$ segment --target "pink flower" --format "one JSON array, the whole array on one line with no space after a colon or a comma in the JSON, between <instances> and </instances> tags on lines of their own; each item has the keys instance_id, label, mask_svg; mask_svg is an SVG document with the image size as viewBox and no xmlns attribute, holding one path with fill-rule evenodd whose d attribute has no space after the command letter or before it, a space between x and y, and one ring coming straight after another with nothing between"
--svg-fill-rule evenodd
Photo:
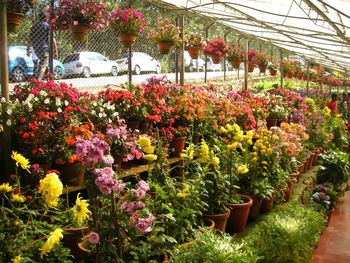
<instances>
[{"instance_id":1,"label":"pink flower","mask_svg":"<svg viewBox=\"0 0 350 263\"><path fill-rule=\"evenodd\" d=\"M88 241L92 244L98 244L100 240L100 239L99 235L95 232L91 232L87 237L88 237Z\"/></svg>"}]
</instances>

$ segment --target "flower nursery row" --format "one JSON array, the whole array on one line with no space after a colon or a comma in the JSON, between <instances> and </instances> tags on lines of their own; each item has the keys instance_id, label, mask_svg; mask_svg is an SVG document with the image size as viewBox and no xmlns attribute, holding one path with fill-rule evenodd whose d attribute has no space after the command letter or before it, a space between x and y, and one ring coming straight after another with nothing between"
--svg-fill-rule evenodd
<instances>
[{"instance_id":1,"label":"flower nursery row","mask_svg":"<svg viewBox=\"0 0 350 263\"><path fill-rule=\"evenodd\" d=\"M238 233L244 231L247 220L255 220L261 211L270 211L274 204L289 200L294 184L302 173L313 164L321 152L325 168L322 173L325 182L331 182L335 189L347 181L349 166L347 122L339 115L334 114L324 105L326 100L306 98L289 89L278 89L257 93L250 91L218 92L229 88L230 83L179 86L162 78L152 78L141 85L105 90L96 95L79 91L64 83L35 80L16 86L10 102L1 101L8 117L3 124L11 126L13 137L13 174L0 186L1 208L1 245L0 258L5 261L12 258L14 262L78 261L85 257L86 262L158 262L172 256L176 245L194 239L201 227L209 225L223 232ZM124 168L145 163L149 168L146 173L122 180L120 175ZM65 185L84 183L85 189L69 193ZM181 161L171 165L169 156L175 156ZM174 145L178 138L182 138L182 146Z\"/></svg>"}]
</instances>

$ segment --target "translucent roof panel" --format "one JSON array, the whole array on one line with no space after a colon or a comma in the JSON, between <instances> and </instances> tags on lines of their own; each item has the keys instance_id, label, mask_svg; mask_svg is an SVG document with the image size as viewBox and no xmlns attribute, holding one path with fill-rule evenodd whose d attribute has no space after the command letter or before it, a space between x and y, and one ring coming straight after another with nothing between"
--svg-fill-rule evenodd
<instances>
[{"instance_id":1,"label":"translucent roof panel","mask_svg":"<svg viewBox=\"0 0 350 263\"><path fill-rule=\"evenodd\" d=\"M346 73L350 74L350 15L348 15L350 8L350 0L239 0L235 1L215 0L154 0L157 2L165 3L171 6L211 18L220 23L235 30L239 31L246 35L250 35L261 39L267 41L276 46L299 54L307 58L311 58L315 61Z\"/></svg>"}]
</instances>

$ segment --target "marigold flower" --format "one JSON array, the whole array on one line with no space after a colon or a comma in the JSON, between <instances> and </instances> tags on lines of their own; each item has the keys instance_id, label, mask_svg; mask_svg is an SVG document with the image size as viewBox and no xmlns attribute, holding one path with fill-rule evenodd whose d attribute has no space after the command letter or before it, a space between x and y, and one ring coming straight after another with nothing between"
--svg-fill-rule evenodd
<instances>
[{"instance_id":1,"label":"marigold flower","mask_svg":"<svg viewBox=\"0 0 350 263\"><path fill-rule=\"evenodd\" d=\"M16 161L16 167L21 166L23 170L24 169L27 170L29 173L30 171L29 172L30 165L29 160L24 157L24 156L20 154L15 151L12 151L12 153L11 158Z\"/></svg>"},{"instance_id":2,"label":"marigold flower","mask_svg":"<svg viewBox=\"0 0 350 263\"><path fill-rule=\"evenodd\" d=\"M45 176L45 178L40 180L39 185L40 183L39 191L43 196L43 198L46 204L51 207L56 207L58 204L58 199L61 194L62 194L63 190L63 185L58 176L56 173L50 173Z\"/></svg>"},{"instance_id":3,"label":"marigold flower","mask_svg":"<svg viewBox=\"0 0 350 263\"><path fill-rule=\"evenodd\" d=\"M40 250L41 250L41 258L44 254L45 255L51 251L55 245L60 243L60 241L63 237L63 230L61 229L57 229L53 232L51 232L49 237L43 245Z\"/></svg>"},{"instance_id":4,"label":"marigold flower","mask_svg":"<svg viewBox=\"0 0 350 263\"><path fill-rule=\"evenodd\" d=\"M91 213L91 212L88 208L89 205L86 200L81 199L79 195L81 194L79 193L76 199L76 202L72 209L73 210L74 218L77 222L79 224L83 223L86 219L88 219Z\"/></svg>"},{"instance_id":5,"label":"marigold flower","mask_svg":"<svg viewBox=\"0 0 350 263\"><path fill-rule=\"evenodd\" d=\"M237 168L237 173L240 174L245 174L249 172L249 170L246 165L239 165Z\"/></svg>"},{"instance_id":6,"label":"marigold flower","mask_svg":"<svg viewBox=\"0 0 350 263\"><path fill-rule=\"evenodd\" d=\"M8 192L12 191L13 188L8 184L10 183L4 183L0 185L0 192Z\"/></svg>"},{"instance_id":7,"label":"marigold flower","mask_svg":"<svg viewBox=\"0 0 350 263\"><path fill-rule=\"evenodd\" d=\"M12 201L22 203L27 199L25 197L18 194L13 194L12 197Z\"/></svg>"},{"instance_id":8,"label":"marigold flower","mask_svg":"<svg viewBox=\"0 0 350 263\"><path fill-rule=\"evenodd\" d=\"M141 157L149 161L153 161L157 160L157 155L153 154L145 154L147 155L143 155L143 157Z\"/></svg>"}]
</instances>

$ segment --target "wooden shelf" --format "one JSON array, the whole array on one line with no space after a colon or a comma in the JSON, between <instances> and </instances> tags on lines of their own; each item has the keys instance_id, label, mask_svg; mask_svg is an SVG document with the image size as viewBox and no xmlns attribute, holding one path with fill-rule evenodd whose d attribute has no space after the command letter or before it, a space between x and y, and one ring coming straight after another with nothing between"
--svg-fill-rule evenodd
<instances>
[{"instance_id":1,"label":"wooden shelf","mask_svg":"<svg viewBox=\"0 0 350 263\"><path fill-rule=\"evenodd\" d=\"M122 179L125 178L145 172L149 171L154 169L154 164L149 164L151 165L146 164L148 165L140 165L126 169L122 169L118 174L118 178ZM70 193L75 191L79 191L85 189L85 185L83 184L84 185L74 186L68 186L64 187L62 195L63 194L65 194ZM180 162L182 159L179 157L173 157L168 159L167 165L169 165Z\"/></svg>"}]
</instances>

